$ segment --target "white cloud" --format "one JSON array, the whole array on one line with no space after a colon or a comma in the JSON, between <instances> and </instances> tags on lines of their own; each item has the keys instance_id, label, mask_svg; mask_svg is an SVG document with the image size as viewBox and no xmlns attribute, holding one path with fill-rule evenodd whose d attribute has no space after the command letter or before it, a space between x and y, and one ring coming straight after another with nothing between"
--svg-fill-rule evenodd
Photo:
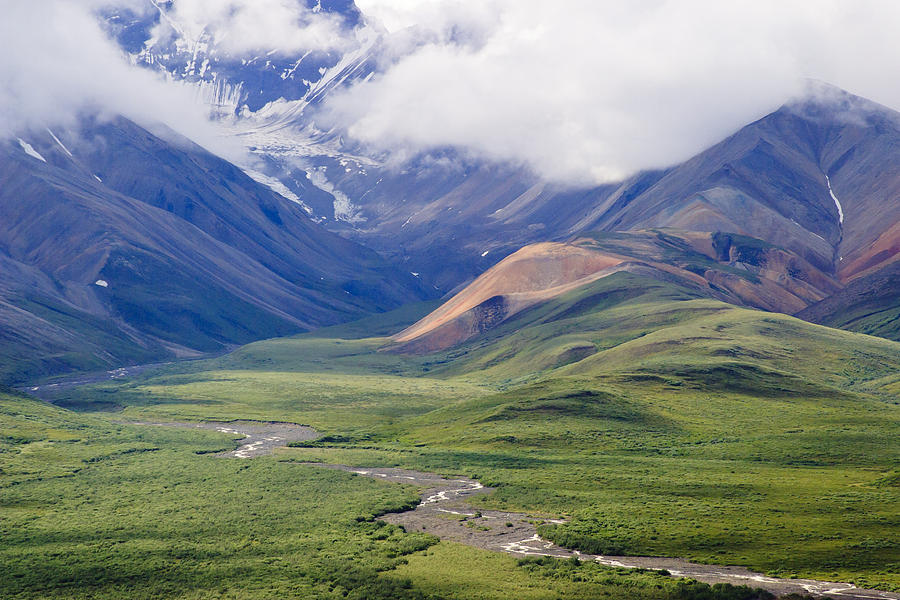
<instances>
[{"instance_id":1,"label":"white cloud","mask_svg":"<svg viewBox=\"0 0 900 600\"><path fill-rule=\"evenodd\" d=\"M234 55L241 55L258 51L276 50L282 54L313 49L324 50L340 50L346 48L350 40L346 27L341 17L334 13L311 10L298 0L176 0L166 14L179 32L191 41L197 40L205 33L210 35L218 48ZM156 33L162 36L166 31L167 24L164 20Z\"/></svg>"},{"instance_id":2,"label":"white cloud","mask_svg":"<svg viewBox=\"0 0 900 600\"><path fill-rule=\"evenodd\" d=\"M893 106L900 106L900 55L896 34L900 27L900 4L891 0L642 0L563 0L556 3L536 0L358 0L362 11L393 31L412 24L422 43L379 77L360 84L330 103L330 118L347 127L351 135L379 149L404 155L452 145L484 157L525 163L548 178L597 182L619 178L640 169L663 166L683 160L778 106L799 91L804 77L819 78Z\"/></svg>"},{"instance_id":3,"label":"white cloud","mask_svg":"<svg viewBox=\"0 0 900 600\"><path fill-rule=\"evenodd\" d=\"M6 48L0 55L0 136L9 137L24 130L74 126L80 114L123 115L145 126L165 125L224 156L235 159L244 154L236 143L226 140L207 118L208 108L198 102L196 92L181 84L166 81L158 74L132 65L125 54L103 31L94 12L97 8L112 3L108 0L43 0L39 3L14 0L0 0L0 36ZM139 8L147 4L134 0L133 7ZM129 1L115 0L118 7Z\"/></svg>"},{"instance_id":4,"label":"white cloud","mask_svg":"<svg viewBox=\"0 0 900 600\"><path fill-rule=\"evenodd\" d=\"M158 9L147 0L0 0L0 35L4 48L0 56L0 135L7 137L29 128L73 125L81 112L98 112L113 115L123 115L147 126L162 123L214 151L233 160L245 158L238 141L226 139L208 119L208 107L202 105L196 90L187 85L165 79L163 75L135 65L101 27L97 11L106 7L125 7L144 14ZM341 25L328 16L315 12L292 0L178 0L171 10L177 26L200 28L206 10L210 29L230 51L251 52L260 44L286 51L297 48L329 50L345 43L338 33Z\"/></svg>"},{"instance_id":5,"label":"white cloud","mask_svg":"<svg viewBox=\"0 0 900 600\"><path fill-rule=\"evenodd\" d=\"M608 0L357 0L363 12L395 33L380 75L328 100L326 116L374 149L400 158L451 145L477 157L526 164L549 179L593 183L681 161L783 103L799 90L803 76L824 80L891 106L900 107L900 54L895 32L900 29L900 4L891 0L637 0L628 3ZM162 80L149 71L134 67L98 25L93 11L106 3L153 9L147 0L0 0L0 40L0 134L9 135L24 127L72 121L79 111L91 108L124 115L146 124L157 120L227 155L194 90ZM341 48L353 34L335 17L312 11L298 0L177 0L169 10L174 22L190 37L206 29L233 53L250 53L266 47L292 51Z\"/></svg>"}]
</instances>

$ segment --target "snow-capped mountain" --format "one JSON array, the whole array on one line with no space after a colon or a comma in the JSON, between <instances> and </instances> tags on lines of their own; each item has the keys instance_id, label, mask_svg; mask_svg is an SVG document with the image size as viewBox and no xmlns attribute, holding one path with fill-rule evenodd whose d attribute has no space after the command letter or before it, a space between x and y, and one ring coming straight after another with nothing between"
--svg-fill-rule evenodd
<instances>
[{"instance_id":1,"label":"snow-capped mountain","mask_svg":"<svg viewBox=\"0 0 900 600\"><path fill-rule=\"evenodd\" d=\"M394 35L368 23L350 0L305 4L308 9L328 13L340 20L347 42L339 50L282 52L276 47L237 59L210 27L180 23L172 1L153 3L154 11L142 16L123 12L106 15L108 25L136 63L166 73L167 77L193 87L229 136L240 140L252 158L240 166L253 178L300 205L315 221L373 248L426 283L446 292L466 282L527 243L567 239L591 231L632 231L664 227L693 231L723 231L762 239L797 255L825 275L845 282L893 261L897 203L888 201L897 180L893 177L900 119L890 110L825 85L814 91L807 102L789 104L685 162L663 170L641 172L619 183L579 189L544 182L521 167L464 159L454 150L409 159L400 167L354 143L344 132L317 122L316 108L334 92L379 75L388 48L403 47ZM873 243L887 248L876 256L867 250Z\"/></svg>"},{"instance_id":2,"label":"snow-capped mountain","mask_svg":"<svg viewBox=\"0 0 900 600\"><path fill-rule=\"evenodd\" d=\"M301 49L286 51L276 46L237 53L230 48L227 37L220 35L212 25L185 21L175 9L177 0L147 0L151 8L143 12L118 8L102 14L107 28L135 64L164 74L169 80L183 83L194 89L198 99L209 107L210 115L219 122L225 135L239 139L251 157L240 165L248 175L303 207L314 219L358 223L363 220L348 198L330 184L328 168L355 168L361 172L376 162L346 149L339 132L324 130L315 123L313 110L332 90L372 76L376 67L375 57L384 32L366 23L352 0L322 0L299 2L312 14L327 15L341 30L341 42L336 49Z\"/></svg>"},{"instance_id":3,"label":"snow-capped mountain","mask_svg":"<svg viewBox=\"0 0 900 600\"><path fill-rule=\"evenodd\" d=\"M109 10L103 16L110 32L136 63L165 73L174 80L184 81L196 87L201 98L221 115L240 114L245 116L258 111L271 102L304 100L308 103L314 102L334 75L324 76L332 69L341 65L354 48L350 47L345 51L314 49L285 52L276 46L259 48L255 51L235 53L228 43L227 36L221 35L211 26L182 19L174 9L177 0L146 0L152 8L142 13L120 8ZM333 15L347 33L346 42L363 47L367 41L361 38L358 44L352 43L356 33L365 38L375 33L365 26L352 0L307 2L307 8L315 13Z\"/></svg>"}]
</instances>

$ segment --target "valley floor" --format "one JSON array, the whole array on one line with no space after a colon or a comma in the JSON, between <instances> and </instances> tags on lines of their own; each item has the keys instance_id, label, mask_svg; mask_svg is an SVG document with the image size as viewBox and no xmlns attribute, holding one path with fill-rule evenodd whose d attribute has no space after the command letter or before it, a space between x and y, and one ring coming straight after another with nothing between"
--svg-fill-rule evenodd
<instances>
[{"instance_id":1,"label":"valley floor","mask_svg":"<svg viewBox=\"0 0 900 600\"><path fill-rule=\"evenodd\" d=\"M624 598L669 600L763 598L751 590L716 588L603 564L533 557L522 559L438 539L448 527L474 536L493 526L485 516L533 514L530 525L512 517L508 543L524 548L533 532L563 548L599 556L676 556L703 565L740 565L771 578L851 582L858 587L900 592L900 491L897 472L900 407L896 393L900 344L807 324L787 317L656 292L653 301L586 305L584 293L527 316L531 322L446 352L416 357L389 352L377 320L253 344L218 359L163 366L125 379L60 390L51 397L56 406L7 395L0 402L0 496L0 558L9 573L0 583L3 598ZM418 489L297 462L366 466L370 474L431 474L480 482L494 491L468 498L466 507L437 507L480 516L446 514L441 522L385 514L414 509L421 501ZM288 448L249 460L225 460L215 454L264 451L284 442L266 423L300 423L322 434L317 440L296 438ZM597 352L559 361L574 342L595 344ZM178 429L125 423L216 422ZM250 422L261 428L250 440L239 430ZM411 518L405 530L384 520Z\"/></svg>"}]
</instances>

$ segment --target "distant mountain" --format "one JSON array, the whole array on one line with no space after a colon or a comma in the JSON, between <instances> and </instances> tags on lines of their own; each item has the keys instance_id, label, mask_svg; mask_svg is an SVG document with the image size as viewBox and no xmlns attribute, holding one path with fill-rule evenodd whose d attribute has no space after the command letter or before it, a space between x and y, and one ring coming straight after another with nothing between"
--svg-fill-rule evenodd
<instances>
[{"instance_id":1,"label":"distant mountain","mask_svg":"<svg viewBox=\"0 0 900 600\"><path fill-rule=\"evenodd\" d=\"M395 338L411 351L428 351L448 347L495 326L523 308L621 270L654 269L656 279L670 280L675 277L704 295L737 304L797 315L812 321L896 339L900 337L900 174L900 113L829 86L817 84L806 99L788 104L684 163L663 171L642 173L621 184L579 192L563 191L538 184L505 206L475 203L466 206L468 223L500 234L499 220L523 218L520 229L546 240L571 241L570 245L532 245L512 254L458 293L442 307ZM452 221L432 205L421 210L436 221ZM509 182L495 182L493 190L522 190ZM698 254L719 265L697 263ZM574 259L581 266L573 273L567 265ZM583 242L584 232L592 232L590 243ZM699 275L706 285L690 282ZM548 218L528 223L537 215Z\"/></svg>"},{"instance_id":2,"label":"distant mountain","mask_svg":"<svg viewBox=\"0 0 900 600\"><path fill-rule=\"evenodd\" d=\"M278 47L260 48L256 56L242 56L230 51L229 40L220 40L210 25L181 21L175 8L176 0L147 0L144 11L127 6L106 8L101 14L106 28L124 50L133 56L136 63L167 74L171 79L184 81L197 88L198 94L222 116L256 112L268 103L279 101L311 100L328 82L322 74L341 63L351 62L350 56L377 38L377 32L367 30L360 41L344 53L312 49L288 51ZM333 17L347 32L348 41L353 39L353 31L363 26L362 16L352 0L296 0L297 4L317 13Z\"/></svg>"},{"instance_id":3,"label":"distant mountain","mask_svg":"<svg viewBox=\"0 0 900 600\"><path fill-rule=\"evenodd\" d=\"M357 145L340 130L319 127L316 109L329 94L376 75L400 47L412 48L417 43L403 32L390 34L367 22L351 0L306 1L307 6L334 16L344 24L352 43L342 52L297 51L295 57L273 49L251 58L233 58L219 48L208 29L193 30L178 23L170 1L154 3L156 10L141 16L121 11L105 15L108 27L136 62L196 88L225 127L259 159L255 165L242 165L253 177L306 206L311 216L331 229L368 246L445 293L460 288L506 256L533 242L570 240L588 231L632 231L663 227L689 231L734 233L762 240L800 256L817 269L844 282L893 260L900 242L899 164L900 114L826 84L811 83L807 96L789 103L687 161L666 169L639 173L621 182L588 188L543 182L523 168L467 158L452 148L415 158L399 167Z\"/></svg>"},{"instance_id":4,"label":"distant mountain","mask_svg":"<svg viewBox=\"0 0 900 600\"><path fill-rule=\"evenodd\" d=\"M756 237L797 252L819 268L830 270L844 280L887 259L885 255L869 258L872 244L884 236L896 236L900 213L898 198L900 179L900 114L835 88L819 87L811 98L785 106L683 164L671 169L639 194L613 194L573 226L573 230L592 229L616 230L663 226L706 231L728 231Z\"/></svg>"},{"instance_id":5,"label":"distant mountain","mask_svg":"<svg viewBox=\"0 0 900 600\"><path fill-rule=\"evenodd\" d=\"M234 166L168 130L155 135L124 118L107 121L85 119L78 131L35 131L0 144L0 265L0 317L4 341L0 355L0 374L15 362L19 377L77 368L95 368L127 362L211 352L257 339L292 333L390 308L428 296L428 292L416 277L391 267L375 253L325 230L311 221L303 208L257 183Z\"/></svg>"},{"instance_id":6,"label":"distant mountain","mask_svg":"<svg viewBox=\"0 0 900 600\"><path fill-rule=\"evenodd\" d=\"M198 99L208 106L212 117L256 158L240 165L250 176L288 198L303 204L316 220L341 223L355 221L354 207L340 192L333 189L326 172L328 164L340 165L342 171L348 162L374 164L371 159L355 156L352 147L346 146L340 132L316 125L315 110L330 93L374 75L385 32L366 23L352 0L297 0L297 6L306 6L313 14L327 16L339 23L343 31L342 50L296 49L287 51L275 45L249 53L234 53L211 24L182 21L173 0L149 1L144 11L121 7L111 8L100 13L105 27L135 63L193 89Z\"/></svg>"},{"instance_id":7,"label":"distant mountain","mask_svg":"<svg viewBox=\"0 0 900 600\"><path fill-rule=\"evenodd\" d=\"M472 272L482 270L525 244L547 240L570 242L590 232L638 232L653 228L667 228L725 239L733 234L756 240L770 264L779 254L778 285L731 291L719 298L740 304L802 316L813 321L899 339L900 291L895 265L900 246L900 113L824 84L816 84L805 99L791 102L682 164L663 170L638 174L621 183L577 191L537 181L510 168L479 166L442 179L412 172L385 179L364 198L379 208L369 214L366 203L357 201L367 222L353 233L362 240L444 284L445 289ZM433 257L453 256L452 269ZM337 183L349 187L351 173Z\"/></svg>"},{"instance_id":8,"label":"distant mountain","mask_svg":"<svg viewBox=\"0 0 900 600\"><path fill-rule=\"evenodd\" d=\"M900 114L832 87L819 86L809 98L788 104L686 162L664 170L640 173L620 183L580 189L542 182L520 168L460 161L450 152L446 160L419 159L398 172L350 163L345 167L336 162L327 169L330 188L341 193L354 208L359 222L334 228L373 247L446 291L472 278L525 244L549 240L565 241L589 231L630 231L661 227L692 231L735 233L759 239L799 255L816 268L844 282L894 259L900 244L900 189Z\"/></svg>"},{"instance_id":9,"label":"distant mountain","mask_svg":"<svg viewBox=\"0 0 900 600\"><path fill-rule=\"evenodd\" d=\"M135 62L195 88L222 126L256 158L240 167L253 178L303 208L312 219L344 237L369 247L432 290L454 294L506 257L531 244L546 242L569 243L596 234L631 233L662 229L713 239L740 239L744 249L757 243L774 271L756 265L748 268L780 275L746 288L742 280L703 275L719 298L753 307L803 315L812 320L898 337L892 315L900 313L893 270L886 271L900 252L900 115L894 111L826 84L812 83L806 96L792 101L681 164L636 174L624 181L589 188L542 181L522 167L472 159L452 147L416 157L400 166L356 144L344 131L318 123L317 108L333 93L378 74L397 49L415 47L414 35L390 34L367 22L351 0L304 1L309 8L328 13L344 23L350 42L342 52L264 50L253 56L236 58L219 46L209 28L179 24L172 2L154 2L152 11L139 14L121 10L103 15L108 28ZM625 251L626 258L665 264L665 259ZM747 263L732 257L716 256L720 264ZM879 315L877 326L870 317L844 318L848 315Z\"/></svg>"}]
</instances>

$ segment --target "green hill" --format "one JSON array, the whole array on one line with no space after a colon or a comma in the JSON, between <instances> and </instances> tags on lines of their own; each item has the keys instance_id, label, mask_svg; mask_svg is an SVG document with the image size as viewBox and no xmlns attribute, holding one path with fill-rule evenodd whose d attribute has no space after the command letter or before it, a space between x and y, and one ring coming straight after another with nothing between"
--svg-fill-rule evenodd
<instances>
[{"instance_id":1,"label":"green hill","mask_svg":"<svg viewBox=\"0 0 900 600\"><path fill-rule=\"evenodd\" d=\"M495 328L450 350L418 357L393 353L388 338L361 338L361 327L349 326L251 344L223 358L170 367L131 382L105 384L61 395L59 404L87 409L118 404L117 418L194 419L259 418L294 421L315 426L329 437L283 453L295 460L317 460L362 465L395 465L473 476L498 489L480 500L483 506L568 517L567 524L542 526L541 533L558 543L595 552L674 556L719 564L742 564L772 574L852 581L867 587L899 589L900 489L895 485L900 419L896 373L900 370L900 343L810 324L788 316L745 309L698 297L693 290L628 273L618 273L523 311ZM385 314L386 324L416 319L419 314ZM387 330L370 320L366 326L382 334Z\"/></svg>"}]
</instances>

